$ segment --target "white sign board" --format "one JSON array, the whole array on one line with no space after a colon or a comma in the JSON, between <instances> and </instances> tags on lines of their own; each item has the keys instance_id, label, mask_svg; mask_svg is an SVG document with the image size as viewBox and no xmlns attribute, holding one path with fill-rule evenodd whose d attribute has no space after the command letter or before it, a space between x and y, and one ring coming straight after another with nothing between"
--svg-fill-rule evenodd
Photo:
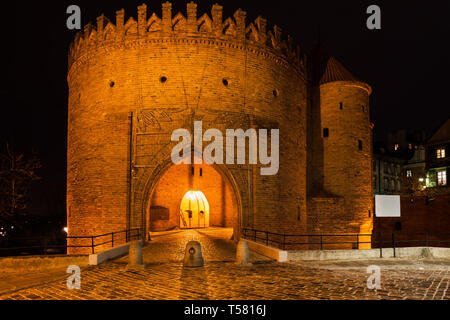
<instances>
[{"instance_id":1,"label":"white sign board","mask_svg":"<svg viewBox=\"0 0 450 320\"><path fill-rule=\"evenodd\" d=\"M400 195L375 195L375 215L378 217L400 217Z\"/></svg>"}]
</instances>

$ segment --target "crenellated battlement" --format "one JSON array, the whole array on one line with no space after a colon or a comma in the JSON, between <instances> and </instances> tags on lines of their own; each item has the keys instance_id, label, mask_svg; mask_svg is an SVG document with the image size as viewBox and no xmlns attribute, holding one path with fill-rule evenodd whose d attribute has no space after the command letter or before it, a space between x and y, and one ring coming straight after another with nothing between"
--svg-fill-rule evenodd
<instances>
[{"instance_id":1,"label":"crenellated battlement","mask_svg":"<svg viewBox=\"0 0 450 320\"><path fill-rule=\"evenodd\" d=\"M249 48L282 57L287 61L304 70L305 58L298 46L294 47L292 38L288 36L284 38L281 29L275 25L272 30L267 30L267 20L260 16L248 25L246 21L246 12L240 9L235 12L233 17L223 18L223 7L217 4L213 5L210 17L206 12L199 17L196 3L192 2L187 3L186 16L179 12L173 16L172 11L172 6L171 2L164 2L162 6L161 18L154 12L149 14L146 3L137 7L137 22L132 16L125 22L125 13L124 9L117 11L115 24L103 15L97 17L96 26L89 23L85 26L83 31L78 32L70 46L69 53L69 70L73 63L90 51L110 46L117 47L131 45L143 45L147 42L187 39L214 44L235 46L241 48Z\"/></svg>"}]
</instances>

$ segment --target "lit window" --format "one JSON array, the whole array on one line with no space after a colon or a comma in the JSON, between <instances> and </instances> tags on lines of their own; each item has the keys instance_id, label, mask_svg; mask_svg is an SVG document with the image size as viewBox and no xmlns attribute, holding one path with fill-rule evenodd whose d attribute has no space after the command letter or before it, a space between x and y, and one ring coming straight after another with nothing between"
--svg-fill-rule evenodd
<instances>
[{"instance_id":1,"label":"lit window","mask_svg":"<svg viewBox=\"0 0 450 320\"><path fill-rule=\"evenodd\" d=\"M406 176L408 177L412 177L412 171L411 170L407 170L406 172Z\"/></svg>"},{"instance_id":2,"label":"lit window","mask_svg":"<svg viewBox=\"0 0 450 320\"><path fill-rule=\"evenodd\" d=\"M412 143L408 144L408 147L411 151L412 147L412 144L410 144Z\"/></svg>"},{"instance_id":3,"label":"lit window","mask_svg":"<svg viewBox=\"0 0 450 320\"><path fill-rule=\"evenodd\" d=\"M399 148L399 144L395 144L394 146L394 150L397 151Z\"/></svg>"},{"instance_id":4,"label":"lit window","mask_svg":"<svg viewBox=\"0 0 450 320\"><path fill-rule=\"evenodd\" d=\"M446 176L446 172L445 170L443 171L438 171L437 174L437 184L440 186L445 186L447 183Z\"/></svg>"},{"instance_id":5,"label":"lit window","mask_svg":"<svg viewBox=\"0 0 450 320\"><path fill-rule=\"evenodd\" d=\"M445 158L445 148L440 148L438 149L437 150L437 158Z\"/></svg>"}]
</instances>

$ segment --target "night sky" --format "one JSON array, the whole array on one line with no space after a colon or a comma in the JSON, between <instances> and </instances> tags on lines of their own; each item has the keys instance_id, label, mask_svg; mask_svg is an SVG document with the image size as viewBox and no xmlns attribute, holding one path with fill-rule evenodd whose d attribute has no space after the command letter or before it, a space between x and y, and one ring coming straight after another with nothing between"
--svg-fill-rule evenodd
<instances>
[{"instance_id":1,"label":"night sky","mask_svg":"<svg viewBox=\"0 0 450 320\"><path fill-rule=\"evenodd\" d=\"M302 1L263 1L259 0L231 1L202 1L197 1L199 16L205 12L210 13L211 5L216 2L224 6L224 20L240 8L247 12L247 22L253 21L259 14L267 19L270 27L275 24L282 28L284 34L290 34L305 53L311 50L318 41L319 29L322 44L358 78L370 84L374 90L371 99L371 118L375 126L375 140L383 139L386 132L399 129L423 129L430 133L450 115L448 79L450 72L450 1ZM9 141L14 149L27 153L33 149L39 154L44 166L41 170L42 180L35 184L33 196L37 208L43 204L35 199L46 197L53 201L64 201L66 172L67 88L67 58L68 48L77 31L66 29L67 5L78 4L82 12L82 26L89 22L96 24L96 17L103 13L115 23L115 11L125 8L125 22L131 15L137 20L137 8L143 1L94 0L86 1L17 1L15 18L8 27L13 30L13 50L7 50L11 56L6 65L6 78L13 88L2 88L2 114L0 118L0 151L5 151L5 141ZM366 8L373 3L379 5L382 13L382 30L368 30L366 26ZM154 11L161 17L161 1L146 1L149 16ZM173 1L173 15L179 11L186 12L185 1Z\"/></svg>"}]
</instances>

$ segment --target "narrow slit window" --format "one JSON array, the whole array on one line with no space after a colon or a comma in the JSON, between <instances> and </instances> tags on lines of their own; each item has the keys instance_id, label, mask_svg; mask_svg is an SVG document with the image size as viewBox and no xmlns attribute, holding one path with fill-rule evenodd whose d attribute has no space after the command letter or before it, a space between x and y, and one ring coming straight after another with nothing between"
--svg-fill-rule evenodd
<instances>
[{"instance_id":1,"label":"narrow slit window","mask_svg":"<svg viewBox=\"0 0 450 320\"><path fill-rule=\"evenodd\" d=\"M340 102L339 105L340 110L344 109L343 108L343 102Z\"/></svg>"},{"instance_id":2,"label":"narrow slit window","mask_svg":"<svg viewBox=\"0 0 450 320\"><path fill-rule=\"evenodd\" d=\"M362 150L363 148L363 144L361 140L358 140L358 146L359 150Z\"/></svg>"},{"instance_id":3,"label":"narrow slit window","mask_svg":"<svg viewBox=\"0 0 450 320\"><path fill-rule=\"evenodd\" d=\"M329 137L329 129L328 128L324 128L323 131L323 136L324 138Z\"/></svg>"}]
</instances>

